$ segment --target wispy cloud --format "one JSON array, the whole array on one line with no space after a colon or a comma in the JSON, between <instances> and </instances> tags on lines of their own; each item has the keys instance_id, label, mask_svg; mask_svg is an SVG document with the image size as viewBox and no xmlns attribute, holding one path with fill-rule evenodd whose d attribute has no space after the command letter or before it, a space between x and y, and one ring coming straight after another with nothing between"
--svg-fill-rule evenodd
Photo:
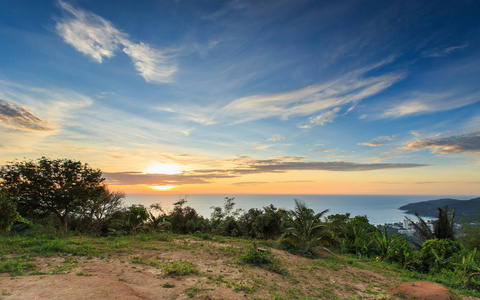
<instances>
[{"instance_id":1,"label":"wispy cloud","mask_svg":"<svg viewBox=\"0 0 480 300\"><path fill-rule=\"evenodd\" d=\"M232 161L236 162L236 166L228 169L215 169L195 170L194 173L215 174L225 174L236 175L249 174L272 173L282 173L290 171L300 171L304 170L313 171L337 171L341 172L362 171L407 168L412 168L430 166L425 164L403 163L357 163L341 161L326 162L310 161L286 161L281 159L275 158L264 160L255 160L248 157L241 157Z\"/></svg>"},{"instance_id":2,"label":"wispy cloud","mask_svg":"<svg viewBox=\"0 0 480 300\"><path fill-rule=\"evenodd\" d=\"M238 169L233 169L232 172L238 174L261 173L271 173L306 170L327 171L341 171L345 172L354 171L364 171L388 169L409 168L428 166L423 164L386 163L380 163L364 164L340 161L330 162L287 162L272 160L258 160L252 162L248 168Z\"/></svg>"},{"instance_id":3,"label":"wispy cloud","mask_svg":"<svg viewBox=\"0 0 480 300\"><path fill-rule=\"evenodd\" d=\"M69 118L71 112L88 106L92 104L93 100L89 97L85 95L71 90L52 87L43 88L39 87L20 84L4 80L0 80L0 87L3 97L15 103L20 104L20 107L26 106L33 110L38 112L41 111L44 118L57 123L62 122Z\"/></svg>"},{"instance_id":4,"label":"wispy cloud","mask_svg":"<svg viewBox=\"0 0 480 300\"><path fill-rule=\"evenodd\" d=\"M331 152L335 150L336 149L329 148L325 148L327 149L314 149L310 151L319 152Z\"/></svg>"},{"instance_id":5,"label":"wispy cloud","mask_svg":"<svg viewBox=\"0 0 480 300\"><path fill-rule=\"evenodd\" d=\"M123 41L124 46L123 51L128 55L129 55L134 63L136 69L147 82L160 83L169 82L172 80L172 76L177 72L177 66L171 62L171 56L162 51L152 48L148 45L143 43L135 44L127 41Z\"/></svg>"},{"instance_id":6,"label":"wispy cloud","mask_svg":"<svg viewBox=\"0 0 480 300\"><path fill-rule=\"evenodd\" d=\"M285 139L281 134L277 134L271 137L272 138L267 139L267 141L274 142L280 141Z\"/></svg>"},{"instance_id":7,"label":"wispy cloud","mask_svg":"<svg viewBox=\"0 0 480 300\"><path fill-rule=\"evenodd\" d=\"M235 177L234 175L222 174L210 174L192 175L180 174L176 175L160 174L146 174L139 172L116 172L114 173L104 172L103 175L107 180L110 185L148 185L152 186L171 185L200 184L210 183L214 179Z\"/></svg>"},{"instance_id":8,"label":"wispy cloud","mask_svg":"<svg viewBox=\"0 0 480 300\"><path fill-rule=\"evenodd\" d=\"M389 59L376 64L353 71L330 81L283 93L259 95L253 95L236 99L224 106L213 105L208 107L196 107L193 114L182 107L162 107L158 109L183 115L192 121L204 124L213 124L218 123L237 124L265 118L275 117L285 120L297 116L302 117L309 116L309 121L301 127L307 128L332 122L340 110L345 107L346 114L361 101L383 91L404 77L404 72L390 73L377 76L367 76L368 72L385 65L392 61Z\"/></svg>"},{"instance_id":9,"label":"wispy cloud","mask_svg":"<svg viewBox=\"0 0 480 300\"><path fill-rule=\"evenodd\" d=\"M449 55L453 52L461 50L466 48L470 45L467 42L466 44L441 48L429 49L429 50L422 53L424 57L444 57Z\"/></svg>"},{"instance_id":10,"label":"wispy cloud","mask_svg":"<svg viewBox=\"0 0 480 300\"><path fill-rule=\"evenodd\" d=\"M307 159L305 158L307 157L299 156L279 156L277 157L272 157L271 159L282 161L299 161Z\"/></svg>"},{"instance_id":11,"label":"wispy cloud","mask_svg":"<svg viewBox=\"0 0 480 300\"><path fill-rule=\"evenodd\" d=\"M266 184L269 182L235 182L237 183L233 183L233 185L238 186L248 186L257 185Z\"/></svg>"},{"instance_id":12,"label":"wispy cloud","mask_svg":"<svg viewBox=\"0 0 480 300\"><path fill-rule=\"evenodd\" d=\"M467 134L451 136L442 138L430 139L415 139L406 143L406 145L401 149L407 151L416 151L424 149L429 149L432 153L436 153L444 155L446 154L463 153L480 153L480 131Z\"/></svg>"},{"instance_id":13,"label":"wispy cloud","mask_svg":"<svg viewBox=\"0 0 480 300\"><path fill-rule=\"evenodd\" d=\"M147 82L158 83L162 83L171 82L173 74L177 71L176 63L173 62L172 57L167 51L155 49L144 43L135 43L130 41L128 34L122 32L116 28L107 20L95 14L75 7L63 1L58 1L60 8L66 13L64 17L59 20L56 25L56 29L59 35L63 38L65 42L71 45L78 51L90 57L98 63L102 63L105 58L110 58L115 55L115 52L121 48L132 60L136 69Z\"/></svg>"},{"instance_id":14,"label":"wispy cloud","mask_svg":"<svg viewBox=\"0 0 480 300\"><path fill-rule=\"evenodd\" d=\"M255 141L252 145L253 148L259 150L266 149L272 146L270 145L266 145L256 142Z\"/></svg>"},{"instance_id":15,"label":"wispy cloud","mask_svg":"<svg viewBox=\"0 0 480 300\"><path fill-rule=\"evenodd\" d=\"M369 142L360 143L357 145L369 146L373 147L382 146L386 144L386 143L395 139L397 137L393 136L381 136L374 139Z\"/></svg>"},{"instance_id":16,"label":"wispy cloud","mask_svg":"<svg viewBox=\"0 0 480 300\"><path fill-rule=\"evenodd\" d=\"M338 113L341 109L341 107L337 107L329 111L326 111L318 115L310 117L307 124L298 126L300 128L304 129L308 129L318 125L323 126L327 123L331 123L336 118Z\"/></svg>"},{"instance_id":17,"label":"wispy cloud","mask_svg":"<svg viewBox=\"0 0 480 300\"><path fill-rule=\"evenodd\" d=\"M64 11L69 13L72 17L66 17L57 23L56 27L57 31L64 40L64 41L73 46L76 50L89 56L96 61L100 63L106 58L111 58L120 45L120 41L125 38L125 34L116 29L111 23L97 15L80 9L75 8L69 4L63 1L58 1L59 5Z\"/></svg>"},{"instance_id":18,"label":"wispy cloud","mask_svg":"<svg viewBox=\"0 0 480 300\"><path fill-rule=\"evenodd\" d=\"M406 97L411 99L394 102L396 101L389 101L394 103L390 104L380 116L382 118L398 118L413 115L432 113L443 111L446 111L462 107L479 101L480 94L476 93L470 94L464 94L455 92L436 93L418 93L418 92Z\"/></svg>"},{"instance_id":19,"label":"wispy cloud","mask_svg":"<svg viewBox=\"0 0 480 300\"><path fill-rule=\"evenodd\" d=\"M13 104L4 100L0 100L0 124L2 124L12 128L21 130L42 131L53 131L52 125L47 122L43 121L40 117L35 116L32 112L28 111L26 107Z\"/></svg>"}]
</instances>

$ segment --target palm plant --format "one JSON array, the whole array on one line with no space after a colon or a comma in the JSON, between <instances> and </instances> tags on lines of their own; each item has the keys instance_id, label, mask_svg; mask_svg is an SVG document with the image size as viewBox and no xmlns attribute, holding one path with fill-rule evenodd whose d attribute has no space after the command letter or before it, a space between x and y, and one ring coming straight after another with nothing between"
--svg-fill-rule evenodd
<instances>
[{"instance_id":1,"label":"palm plant","mask_svg":"<svg viewBox=\"0 0 480 300\"><path fill-rule=\"evenodd\" d=\"M447 239L454 240L454 223L455 211L450 211L447 205L444 209L438 207L438 219L434 223L433 228L433 232L430 228L422 218L416 212L415 216L418 218L418 223L414 223L413 221L408 218L407 219L413 227L415 231L415 235L422 243L428 240L433 239Z\"/></svg>"},{"instance_id":2,"label":"palm plant","mask_svg":"<svg viewBox=\"0 0 480 300\"><path fill-rule=\"evenodd\" d=\"M434 226L434 233L437 239L446 239L455 240L454 235L454 225L455 211L450 211L446 205L445 209L438 208L439 213L438 215L438 219Z\"/></svg>"},{"instance_id":3,"label":"palm plant","mask_svg":"<svg viewBox=\"0 0 480 300\"><path fill-rule=\"evenodd\" d=\"M307 254L311 254L314 248L328 241L332 241L332 234L327 231L321 220L321 219L328 211L328 209L316 214L313 210L307 207L303 201L295 199L295 209L290 211L286 216L287 220L286 220L290 227L287 228L279 240L281 242L285 242Z\"/></svg>"}]
</instances>

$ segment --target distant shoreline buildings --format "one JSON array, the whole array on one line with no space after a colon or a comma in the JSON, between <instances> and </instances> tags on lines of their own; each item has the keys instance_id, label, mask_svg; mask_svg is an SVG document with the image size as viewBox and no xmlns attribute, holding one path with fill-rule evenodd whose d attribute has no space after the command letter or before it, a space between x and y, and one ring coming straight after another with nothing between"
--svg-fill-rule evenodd
<instances>
[{"instance_id":1,"label":"distant shoreline buildings","mask_svg":"<svg viewBox=\"0 0 480 300\"><path fill-rule=\"evenodd\" d=\"M411 221L405 218L402 222L390 223L386 223L382 225L377 225L377 228L381 228L385 227L390 230L395 232L396 233L409 236L413 236L416 232L414 228L411 223ZM425 221L430 230L433 231L434 229L434 223L437 219L431 219ZM420 222L414 222L417 224Z\"/></svg>"}]
</instances>

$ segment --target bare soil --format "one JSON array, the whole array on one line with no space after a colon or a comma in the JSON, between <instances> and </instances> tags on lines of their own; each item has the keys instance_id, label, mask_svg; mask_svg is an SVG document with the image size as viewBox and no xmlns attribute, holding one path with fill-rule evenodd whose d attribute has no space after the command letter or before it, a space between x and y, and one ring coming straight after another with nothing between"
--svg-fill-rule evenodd
<instances>
[{"instance_id":1,"label":"bare soil","mask_svg":"<svg viewBox=\"0 0 480 300\"><path fill-rule=\"evenodd\" d=\"M12 277L7 274L0 274L0 299L124 299L307 299L410 299L415 296L419 299L453 299L439 297L452 294L447 290L440 290L436 286L420 283L408 283L398 286L403 281L393 272L384 269L372 270L355 263L342 263L340 259L325 258L316 260L293 255L283 251L272 249L277 264L284 270L288 270L288 274L280 274L264 268L240 264L239 257L241 250L251 246L240 243L225 244L208 241L203 242L183 240L167 243L158 242L149 249L139 249L133 254L117 254L105 259L67 256L45 257L36 257L35 261L39 271L52 274L52 269L61 274L47 275L36 275ZM192 261L200 273L174 277L168 276L166 270L162 267L174 261ZM143 263L132 263L132 257L143 260ZM435 298L430 298L431 291L435 291Z\"/></svg>"},{"instance_id":2,"label":"bare soil","mask_svg":"<svg viewBox=\"0 0 480 300\"><path fill-rule=\"evenodd\" d=\"M437 283L419 281L421 282L414 282L404 283L397 286L392 289L391 292L394 295L400 296L406 299L429 300L448 300L461 299L457 295L451 292L443 286Z\"/></svg>"}]
</instances>

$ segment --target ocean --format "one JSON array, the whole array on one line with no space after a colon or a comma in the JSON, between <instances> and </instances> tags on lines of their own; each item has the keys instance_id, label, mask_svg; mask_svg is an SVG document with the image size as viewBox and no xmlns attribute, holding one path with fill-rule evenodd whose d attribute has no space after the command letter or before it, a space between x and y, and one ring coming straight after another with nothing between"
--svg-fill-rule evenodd
<instances>
[{"instance_id":1,"label":"ocean","mask_svg":"<svg viewBox=\"0 0 480 300\"><path fill-rule=\"evenodd\" d=\"M329 208L328 214L341 214L350 213L352 217L358 215L367 216L371 224L380 224L402 222L406 215L398 207L409 203L446 198L451 198L461 200L469 200L476 196L414 195L283 195L261 194L235 194L231 195L213 194L193 194L189 195L163 194L127 194L125 204L129 205L134 204L141 204L147 207L155 203L160 203L164 209L168 211L173 208L173 204L181 198L186 198L187 202L186 205L193 207L200 215L209 218L212 212L211 206L223 206L226 197L235 198L236 208L241 208L245 210L252 208L260 208L273 204L276 208L292 209L295 205L294 199L298 199L303 201L317 213Z\"/></svg>"}]
</instances>

